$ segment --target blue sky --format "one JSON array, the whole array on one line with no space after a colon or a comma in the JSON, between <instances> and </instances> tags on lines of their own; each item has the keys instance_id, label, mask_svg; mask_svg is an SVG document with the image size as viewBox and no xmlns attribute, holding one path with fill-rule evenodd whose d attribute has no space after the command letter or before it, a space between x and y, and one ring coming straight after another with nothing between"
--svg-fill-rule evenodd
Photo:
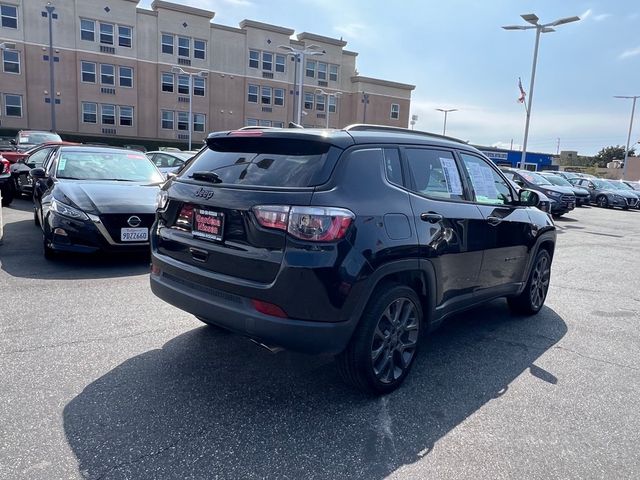
<instances>
[{"instance_id":1,"label":"blue sky","mask_svg":"<svg viewBox=\"0 0 640 480\"><path fill-rule=\"evenodd\" d=\"M520 76L528 94L535 32L531 31L503 31L501 25L524 23L518 15L535 12L544 23L566 16L580 15L583 21L558 27L557 32L544 34L541 39L528 150L554 152L559 137L561 150L577 150L582 154L595 154L602 146L625 143L631 109L631 101L614 99L612 95L640 95L640 3L636 0L596 1L558 0L398 0L394 2L373 0L171 0L180 3L216 11L214 22L235 26L246 18L328 36L343 37L348 43L347 49L359 52L357 68L362 75L415 84L411 112L419 116L416 129L441 132L443 115L434 108L459 108L448 119L447 134L484 145L521 145L524 128L524 106L516 102L518 95L517 80ZM640 118L636 118L631 142L640 140ZM151 0L143 0L140 5L148 8Z\"/></svg>"}]
</instances>

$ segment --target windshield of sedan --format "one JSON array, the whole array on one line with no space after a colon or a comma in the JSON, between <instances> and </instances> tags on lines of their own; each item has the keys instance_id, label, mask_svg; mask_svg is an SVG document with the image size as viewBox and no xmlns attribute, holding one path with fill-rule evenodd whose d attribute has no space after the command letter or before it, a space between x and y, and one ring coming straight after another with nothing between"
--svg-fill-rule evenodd
<instances>
[{"instance_id":1,"label":"windshield of sedan","mask_svg":"<svg viewBox=\"0 0 640 480\"><path fill-rule=\"evenodd\" d=\"M541 186L548 186L552 185L547 179L539 174L530 172L520 172L519 174L526 180L531 183Z\"/></svg>"},{"instance_id":2,"label":"windshield of sedan","mask_svg":"<svg viewBox=\"0 0 640 480\"><path fill-rule=\"evenodd\" d=\"M625 188L621 183L612 181L607 181L606 183L611 186L611 188L615 189L616 190L628 190L628 188Z\"/></svg>"},{"instance_id":3,"label":"windshield of sedan","mask_svg":"<svg viewBox=\"0 0 640 480\"><path fill-rule=\"evenodd\" d=\"M62 151L58 159L57 172L57 178L61 179L118 181L141 182L147 182L152 183L164 181L163 176L145 155L141 153L107 152L100 152L78 151L68 152Z\"/></svg>"},{"instance_id":4,"label":"windshield of sedan","mask_svg":"<svg viewBox=\"0 0 640 480\"><path fill-rule=\"evenodd\" d=\"M561 186L565 186L572 187L571 183L565 179L559 176L555 175L550 175L548 176L544 176L544 178L554 185Z\"/></svg>"},{"instance_id":5,"label":"windshield of sedan","mask_svg":"<svg viewBox=\"0 0 640 480\"><path fill-rule=\"evenodd\" d=\"M53 133L40 132L36 133L24 133L18 136L18 145L36 145L41 144L47 142L61 142L62 140L60 136Z\"/></svg>"},{"instance_id":6,"label":"windshield of sedan","mask_svg":"<svg viewBox=\"0 0 640 480\"><path fill-rule=\"evenodd\" d=\"M594 179L590 179L591 182L599 189L607 189L611 190L612 189L612 185L608 182L603 180Z\"/></svg>"}]
</instances>

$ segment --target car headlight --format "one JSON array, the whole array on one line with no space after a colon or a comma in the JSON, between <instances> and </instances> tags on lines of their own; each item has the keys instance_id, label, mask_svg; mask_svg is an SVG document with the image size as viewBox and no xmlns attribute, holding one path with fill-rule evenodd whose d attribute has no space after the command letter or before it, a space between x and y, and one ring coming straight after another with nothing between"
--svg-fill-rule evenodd
<instances>
[{"instance_id":1,"label":"car headlight","mask_svg":"<svg viewBox=\"0 0 640 480\"><path fill-rule=\"evenodd\" d=\"M54 199L51 203L50 209L60 215L77 220L88 220L89 218L86 213L80 210L60 202Z\"/></svg>"},{"instance_id":2,"label":"car headlight","mask_svg":"<svg viewBox=\"0 0 640 480\"><path fill-rule=\"evenodd\" d=\"M558 198L556 197L560 197L563 195L559 192L552 191L548 190L545 190L544 193L548 196Z\"/></svg>"},{"instance_id":3,"label":"car headlight","mask_svg":"<svg viewBox=\"0 0 640 480\"><path fill-rule=\"evenodd\" d=\"M168 202L168 192L165 190L160 190L157 195L156 200L156 209L161 210L163 210L166 206Z\"/></svg>"}]
</instances>

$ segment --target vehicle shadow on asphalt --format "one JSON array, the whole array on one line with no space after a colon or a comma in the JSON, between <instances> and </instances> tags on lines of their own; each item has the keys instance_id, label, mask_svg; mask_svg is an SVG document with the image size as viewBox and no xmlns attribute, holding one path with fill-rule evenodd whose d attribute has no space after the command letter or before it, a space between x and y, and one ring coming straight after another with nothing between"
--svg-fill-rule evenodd
<instances>
[{"instance_id":1,"label":"vehicle shadow on asphalt","mask_svg":"<svg viewBox=\"0 0 640 480\"><path fill-rule=\"evenodd\" d=\"M273 355L242 338L207 327L197 328L168 341L163 347L129 359L89 385L63 409L65 434L84 478L353 478L382 479L401 467L429 455L437 441L486 404L503 396L515 378L526 374L539 389L550 389L564 380L533 363L567 333L566 323L547 306L534 318L510 317L504 300L495 302L452 319L428 339L403 387L384 398L371 398L352 390L340 381L334 363L328 357L312 357L286 352Z\"/></svg>"},{"instance_id":2,"label":"vehicle shadow on asphalt","mask_svg":"<svg viewBox=\"0 0 640 480\"><path fill-rule=\"evenodd\" d=\"M16 222L8 223L4 226L4 235L2 245L0 245L0 268L11 276L24 278L50 280L55 279L65 280L122 277L149 273L150 257L146 252L125 255L121 254L58 254L53 261L49 261L44 258L42 246L42 233L39 227L35 226L33 220L24 220Z\"/></svg>"}]
</instances>

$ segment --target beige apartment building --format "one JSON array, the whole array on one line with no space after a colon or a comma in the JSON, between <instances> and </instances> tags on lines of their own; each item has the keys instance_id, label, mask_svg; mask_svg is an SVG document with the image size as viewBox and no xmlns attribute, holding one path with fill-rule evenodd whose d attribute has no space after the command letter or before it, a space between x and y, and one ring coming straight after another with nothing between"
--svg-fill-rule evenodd
<instances>
[{"instance_id":1,"label":"beige apartment building","mask_svg":"<svg viewBox=\"0 0 640 480\"><path fill-rule=\"evenodd\" d=\"M150 10L138 8L138 0L53 0L53 16L56 130L64 136L95 141L184 143L188 137L190 95L193 113L193 142L197 146L210 131L239 128L246 125L283 126L296 119L296 74L300 65L281 45L298 49L315 45L322 55L307 56L301 66L304 82L302 123L307 127L341 127L355 122L407 127L413 86L359 75L356 69L357 53L345 49L347 41L305 32L294 35L293 29L245 20L236 28L213 23L214 12L158 0L153 2ZM44 0L0 0L0 42L16 43L15 50L2 50L2 67L0 71L0 134L12 134L18 129L51 130L48 20ZM176 66L190 73L204 72L201 77L193 77L190 94L190 76L172 72Z\"/></svg>"}]
</instances>

